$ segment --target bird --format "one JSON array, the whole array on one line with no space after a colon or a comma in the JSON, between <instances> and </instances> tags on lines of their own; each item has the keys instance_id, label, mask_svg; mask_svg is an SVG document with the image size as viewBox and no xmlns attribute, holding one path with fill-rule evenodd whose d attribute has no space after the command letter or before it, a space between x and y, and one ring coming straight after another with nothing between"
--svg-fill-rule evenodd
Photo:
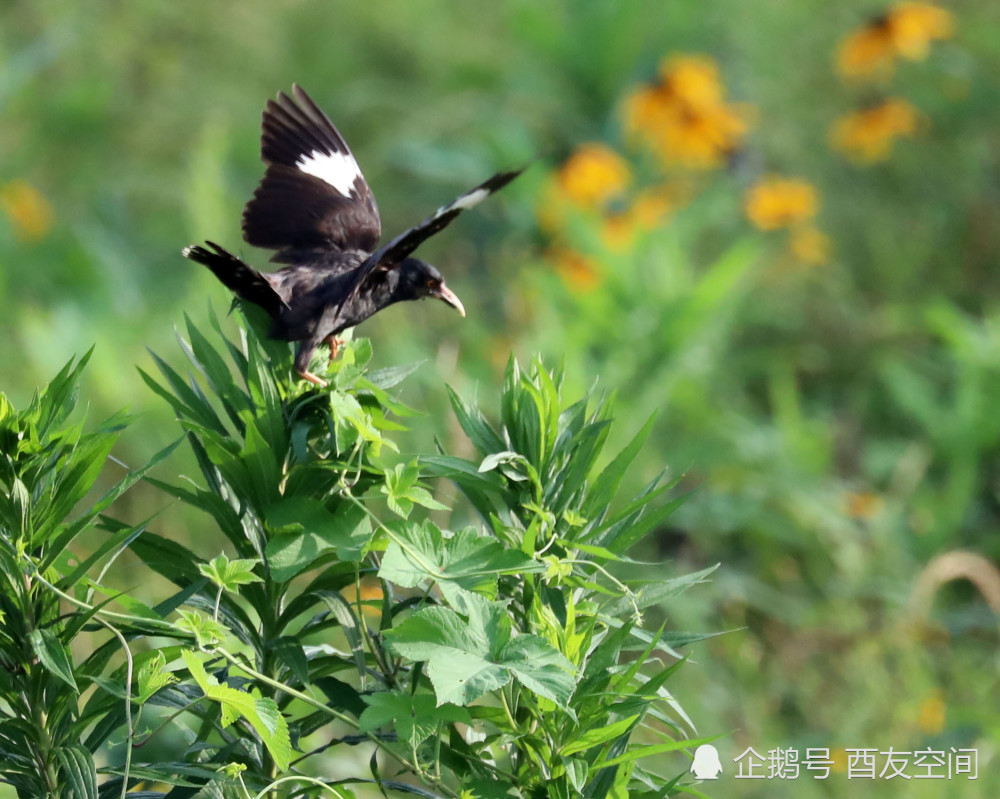
<instances>
[{"instance_id":1,"label":"bird","mask_svg":"<svg viewBox=\"0 0 1000 799\"><path fill-rule=\"evenodd\" d=\"M445 302L465 318L465 307L434 266L411 255L420 244L449 225L457 217L515 179L524 168L500 172L438 209L429 217L379 247L381 220L376 201L347 143L331 120L299 85L293 83L291 96L283 92L267 101L262 118L261 157L267 169L242 214L243 240L255 247L276 250L270 262L285 265L273 271L259 271L214 242L184 247L181 255L209 268L238 298L261 307L271 319L271 338L299 342L293 365L299 377L325 388L327 381L308 370L316 347L327 342L332 363L342 342L337 335L396 302L432 297Z\"/></svg>"}]
</instances>

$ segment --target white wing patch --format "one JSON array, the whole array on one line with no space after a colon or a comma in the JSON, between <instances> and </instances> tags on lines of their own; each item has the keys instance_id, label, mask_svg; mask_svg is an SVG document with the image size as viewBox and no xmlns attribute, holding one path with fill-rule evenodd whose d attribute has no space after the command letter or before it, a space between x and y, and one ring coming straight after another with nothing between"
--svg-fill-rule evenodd
<instances>
[{"instance_id":1,"label":"white wing patch","mask_svg":"<svg viewBox=\"0 0 1000 799\"><path fill-rule=\"evenodd\" d=\"M308 155L301 156L295 163L301 171L316 177L329 184L345 197L349 197L355 182L361 175L360 169L355 159L350 154L338 153L329 154L314 150Z\"/></svg>"},{"instance_id":2,"label":"white wing patch","mask_svg":"<svg viewBox=\"0 0 1000 799\"><path fill-rule=\"evenodd\" d=\"M483 188L478 188L465 194L458 198L449 205L439 209L438 215L457 209L462 210L466 210L476 205L490 195L490 190Z\"/></svg>"}]
</instances>

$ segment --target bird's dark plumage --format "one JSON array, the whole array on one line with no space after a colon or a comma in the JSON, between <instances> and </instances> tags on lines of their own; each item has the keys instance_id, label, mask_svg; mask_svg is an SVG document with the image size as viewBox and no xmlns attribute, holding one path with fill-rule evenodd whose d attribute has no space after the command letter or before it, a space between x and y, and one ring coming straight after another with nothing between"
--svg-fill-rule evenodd
<instances>
[{"instance_id":1,"label":"bird's dark plumage","mask_svg":"<svg viewBox=\"0 0 1000 799\"><path fill-rule=\"evenodd\" d=\"M514 179L521 171L501 172L442 208L422 222L376 250L382 230L377 204L348 146L332 122L300 87L293 85L293 98L280 92L276 101L269 99L262 118L261 158L267 165L265 175L243 212L243 238L251 245L277 250L271 260L289 265L270 273L260 273L213 242L184 248L183 255L206 266L239 297L263 308L273 320L273 337L300 343L294 365L301 376L323 386L325 382L308 371L312 353L321 342L329 342L334 355L339 333L395 302L431 296L452 305L464 316L464 307L433 266L410 256L421 243L448 225L459 215Z\"/></svg>"}]
</instances>

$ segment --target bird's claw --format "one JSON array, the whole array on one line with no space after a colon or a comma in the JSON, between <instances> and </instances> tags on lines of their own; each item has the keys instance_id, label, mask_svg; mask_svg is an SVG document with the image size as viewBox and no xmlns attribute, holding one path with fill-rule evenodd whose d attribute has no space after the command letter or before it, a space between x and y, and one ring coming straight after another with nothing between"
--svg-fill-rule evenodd
<instances>
[{"instance_id":1,"label":"bird's claw","mask_svg":"<svg viewBox=\"0 0 1000 799\"><path fill-rule=\"evenodd\" d=\"M328 387L328 382L307 370L298 372L300 377L322 388Z\"/></svg>"},{"instance_id":2,"label":"bird's claw","mask_svg":"<svg viewBox=\"0 0 1000 799\"><path fill-rule=\"evenodd\" d=\"M345 343L345 341L334 336L330 336L326 340L330 348L329 362L332 364L339 352L339 348Z\"/></svg>"}]
</instances>

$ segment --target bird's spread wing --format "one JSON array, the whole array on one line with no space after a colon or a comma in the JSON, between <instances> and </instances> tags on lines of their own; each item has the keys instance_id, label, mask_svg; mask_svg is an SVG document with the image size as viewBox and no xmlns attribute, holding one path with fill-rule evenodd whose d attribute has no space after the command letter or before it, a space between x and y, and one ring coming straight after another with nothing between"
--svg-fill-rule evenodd
<instances>
[{"instance_id":1,"label":"bird's spread wing","mask_svg":"<svg viewBox=\"0 0 1000 799\"><path fill-rule=\"evenodd\" d=\"M509 183L522 173L523 169L498 173L478 186L460 196L450 203L438 209L434 214L410 229L396 237L370 255L357 271L339 307L341 307L356 294L359 288L376 269L394 269L423 242L443 229L464 211L476 205Z\"/></svg>"},{"instance_id":2,"label":"bird's spread wing","mask_svg":"<svg viewBox=\"0 0 1000 799\"><path fill-rule=\"evenodd\" d=\"M344 139L328 117L300 87L293 85L293 98L280 92L277 100L269 100L263 114L261 156L267 167L265 175L244 211L242 226L245 240L251 245L280 250L271 260L292 263L306 253L354 249L370 252L375 248L381 233L379 212L373 195Z\"/></svg>"}]
</instances>

